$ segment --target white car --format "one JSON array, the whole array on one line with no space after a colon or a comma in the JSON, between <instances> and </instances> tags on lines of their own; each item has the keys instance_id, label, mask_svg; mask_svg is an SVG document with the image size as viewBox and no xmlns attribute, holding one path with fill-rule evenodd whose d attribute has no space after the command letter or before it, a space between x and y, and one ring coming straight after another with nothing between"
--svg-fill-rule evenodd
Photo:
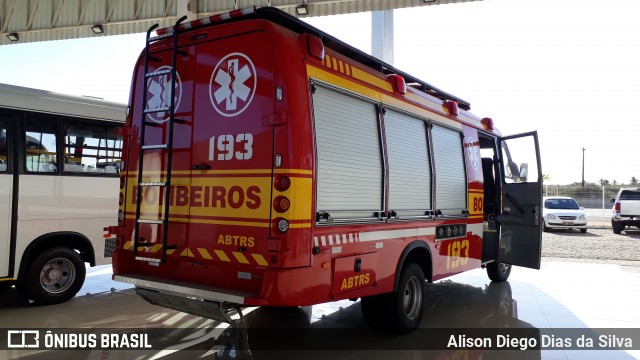
<instances>
[{"instance_id":1,"label":"white car","mask_svg":"<svg viewBox=\"0 0 640 360\"><path fill-rule=\"evenodd\" d=\"M555 196L557 197L544 197L543 202L544 206L543 211L543 216L544 222L543 231L547 231L551 228L578 228L582 233L586 233L587 229L587 218L584 211L573 198L569 197Z\"/></svg>"}]
</instances>

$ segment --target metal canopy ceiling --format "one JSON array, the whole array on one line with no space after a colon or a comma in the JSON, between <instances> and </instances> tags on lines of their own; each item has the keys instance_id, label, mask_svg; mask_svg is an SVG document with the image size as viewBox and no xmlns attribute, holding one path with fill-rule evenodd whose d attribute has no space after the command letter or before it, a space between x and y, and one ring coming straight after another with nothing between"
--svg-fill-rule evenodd
<instances>
[{"instance_id":1,"label":"metal canopy ceiling","mask_svg":"<svg viewBox=\"0 0 640 360\"><path fill-rule=\"evenodd\" d=\"M297 17L295 7L303 3L307 3L309 16L321 16L422 6L469 2L477 0L257 0L0 0L0 45L101 36L117 35L144 32L155 23L159 23L161 27L171 26L177 18L176 14L187 15L192 19L205 17L218 13L254 6L275 6ZM103 33L97 34L92 31L93 25L101 25ZM17 34L18 41L11 41L8 35L13 33Z\"/></svg>"}]
</instances>

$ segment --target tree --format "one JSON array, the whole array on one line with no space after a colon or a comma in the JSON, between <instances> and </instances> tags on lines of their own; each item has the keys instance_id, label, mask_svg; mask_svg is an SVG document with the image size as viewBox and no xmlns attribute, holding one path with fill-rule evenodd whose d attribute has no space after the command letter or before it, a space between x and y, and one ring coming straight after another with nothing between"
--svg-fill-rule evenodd
<instances>
[{"instance_id":1,"label":"tree","mask_svg":"<svg viewBox=\"0 0 640 360\"><path fill-rule=\"evenodd\" d=\"M630 181L630 184L635 185L639 184L638 183L638 179L634 176L633 175Z\"/></svg>"},{"instance_id":2,"label":"tree","mask_svg":"<svg viewBox=\"0 0 640 360\"><path fill-rule=\"evenodd\" d=\"M612 185L615 185L613 186L617 185L617 181L614 179L612 183Z\"/></svg>"},{"instance_id":3,"label":"tree","mask_svg":"<svg viewBox=\"0 0 640 360\"><path fill-rule=\"evenodd\" d=\"M601 186L609 185L609 180L605 179L600 179L599 181Z\"/></svg>"},{"instance_id":4,"label":"tree","mask_svg":"<svg viewBox=\"0 0 640 360\"><path fill-rule=\"evenodd\" d=\"M543 174L542 176L543 182L549 181L550 179L550 175L546 174Z\"/></svg>"}]
</instances>

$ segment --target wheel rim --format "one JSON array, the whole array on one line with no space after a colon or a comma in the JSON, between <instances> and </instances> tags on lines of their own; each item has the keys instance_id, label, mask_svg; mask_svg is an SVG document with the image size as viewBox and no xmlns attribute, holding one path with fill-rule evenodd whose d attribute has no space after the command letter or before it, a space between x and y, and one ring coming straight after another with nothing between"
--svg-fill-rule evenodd
<instances>
[{"instance_id":1,"label":"wheel rim","mask_svg":"<svg viewBox=\"0 0 640 360\"><path fill-rule=\"evenodd\" d=\"M510 266L510 264L500 263L499 266L499 271L504 274L505 273L507 272Z\"/></svg>"},{"instance_id":2,"label":"wheel rim","mask_svg":"<svg viewBox=\"0 0 640 360\"><path fill-rule=\"evenodd\" d=\"M417 277L413 276L407 282L404 289L403 303L403 307L406 315L408 319L412 320L416 319L419 315L421 310L422 298L422 289L420 281Z\"/></svg>"},{"instance_id":3,"label":"wheel rim","mask_svg":"<svg viewBox=\"0 0 640 360\"><path fill-rule=\"evenodd\" d=\"M76 277L76 270L72 262L68 259L59 257L51 260L44 265L40 273L40 281L43 289L52 294L57 294L62 293L69 289L73 283Z\"/></svg>"}]
</instances>

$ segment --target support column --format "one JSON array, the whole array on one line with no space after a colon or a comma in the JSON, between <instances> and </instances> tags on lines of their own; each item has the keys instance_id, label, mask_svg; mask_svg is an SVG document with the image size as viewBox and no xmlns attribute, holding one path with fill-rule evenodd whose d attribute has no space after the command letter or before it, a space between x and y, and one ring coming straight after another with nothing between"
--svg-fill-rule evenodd
<instances>
[{"instance_id":1,"label":"support column","mask_svg":"<svg viewBox=\"0 0 640 360\"><path fill-rule=\"evenodd\" d=\"M392 65L394 61L394 57L393 10L386 10L382 11L376 11L372 12L372 41L371 52L373 56L384 61L385 62Z\"/></svg>"}]
</instances>

